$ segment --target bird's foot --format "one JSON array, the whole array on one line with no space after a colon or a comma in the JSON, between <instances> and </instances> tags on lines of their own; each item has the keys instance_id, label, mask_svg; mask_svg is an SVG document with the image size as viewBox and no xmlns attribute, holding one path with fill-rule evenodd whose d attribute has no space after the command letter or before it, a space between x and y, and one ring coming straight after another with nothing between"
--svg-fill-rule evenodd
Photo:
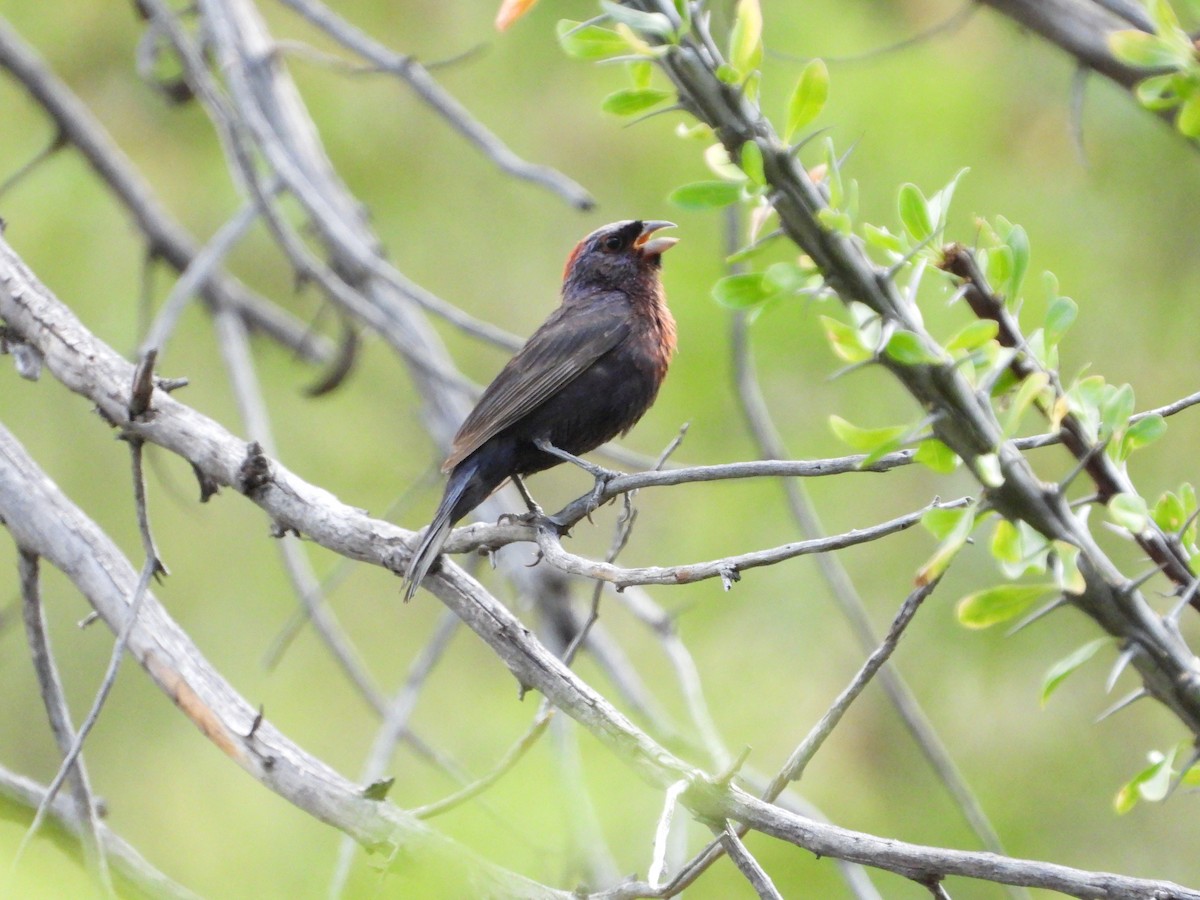
<instances>
[{"instance_id":1,"label":"bird's foot","mask_svg":"<svg viewBox=\"0 0 1200 900\"><path fill-rule=\"evenodd\" d=\"M497 520L497 524L511 523L536 527L546 525L560 537L569 536L570 523L554 515L547 514L535 503L531 509L523 513L502 513Z\"/></svg>"},{"instance_id":2,"label":"bird's foot","mask_svg":"<svg viewBox=\"0 0 1200 900\"><path fill-rule=\"evenodd\" d=\"M594 486L588 497L588 515L600 506L609 482L618 477L621 473L595 464L560 449L544 439L537 439L533 441L535 447L545 453L574 464L590 474L595 482Z\"/></svg>"}]
</instances>

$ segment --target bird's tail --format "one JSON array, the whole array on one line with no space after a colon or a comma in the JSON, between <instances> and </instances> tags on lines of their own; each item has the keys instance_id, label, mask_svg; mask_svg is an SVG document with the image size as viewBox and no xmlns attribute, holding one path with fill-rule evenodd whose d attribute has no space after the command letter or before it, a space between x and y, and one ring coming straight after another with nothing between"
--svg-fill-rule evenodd
<instances>
[{"instance_id":1,"label":"bird's tail","mask_svg":"<svg viewBox=\"0 0 1200 900\"><path fill-rule=\"evenodd\" d=\"M480 501L465 497L472 487L475 466L464 464L455 469L448 482L441 502L412 557L404 579L403 598L405 602L410 601L426 575L436 561L455 522Z\"/></svg>"}]
</instances>

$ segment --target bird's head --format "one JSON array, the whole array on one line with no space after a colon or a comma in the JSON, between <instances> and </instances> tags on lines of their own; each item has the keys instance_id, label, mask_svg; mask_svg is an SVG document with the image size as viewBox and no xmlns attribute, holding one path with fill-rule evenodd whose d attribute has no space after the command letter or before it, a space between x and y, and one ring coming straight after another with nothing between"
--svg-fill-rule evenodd
<instances>
[{"instance_id":1,"label":"bird's head","mask_svg":"<svg viewBox=\"0 0 1200 900\"><path fill-rule=\"evenodd\" d=\"M678 242L678 238L653 235L661 229L675 227L673 223L665 221L630 220L617 222L601 227L580 241L567 260L564 272L564 293L570 288L582 288L631 291L640 286L657 286L662 254Z\"/></svg>"}]
</instances>

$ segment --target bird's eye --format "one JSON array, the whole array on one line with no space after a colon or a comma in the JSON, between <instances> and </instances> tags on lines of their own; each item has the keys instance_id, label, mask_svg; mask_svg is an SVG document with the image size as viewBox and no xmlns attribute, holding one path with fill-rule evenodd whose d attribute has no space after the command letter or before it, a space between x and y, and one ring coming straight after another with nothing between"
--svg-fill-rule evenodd
<instances>
[{"instance_id":1,"label":"bird's eye","mask_svg":"<svg viewBox=\"0 0 1200 900\"><path fill-rule=\"evenodd\" d=\"M616 235L613 235L608 237L604 240L603 245L606 250L613 251L619 250L623 244L621 237Z\"/></svg>"}]
</instances>

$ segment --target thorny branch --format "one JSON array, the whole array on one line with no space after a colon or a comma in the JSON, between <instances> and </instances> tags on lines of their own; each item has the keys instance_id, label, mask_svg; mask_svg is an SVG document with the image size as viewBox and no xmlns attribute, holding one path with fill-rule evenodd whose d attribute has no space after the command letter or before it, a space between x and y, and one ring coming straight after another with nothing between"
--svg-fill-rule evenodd
<instances>
[{"instance_id":1,"label":"thorny branch","mask_svg":"<svg viewBox=\"0 0 1200 900\"><path fill-rule=\"evenodd\" d=\"M447 853L447 842L386 802L366 800L360 791L290 742L216 674L147 590L136 590L133 570L110 542L57 490L15 441L0 432L0 516L20 544L68 573L114 631L127 629L128 647L150 675L219 747L261 783L370 846L408 840L435 853ZM505 608L460 569L447 564L431 581L433 592L498 655L521 685L535 688L584 727L649 785L662 789L686 780L679 802L701 820L733 820L816 853L929 880L952 874L1057 890L1079 897L1093 896L1101 887L1114 897L1135 897L1162 890L1185 900L1200 900L1200 893L1180 886L982 853L937 849L881 838L821 823L752 797L728 781L706 775L661 747L557 659ZM132 420L127 399L134 368L87 332L0 240L0 316L21 338L41 351L48 372L70 389L91 399L108 419L133 436L159 445L187 459L215 484L233 488L263 509L278 527L295 531L344 556L402 571L412 533L368 517L263 456L217 424L156 389L152 416ZM553 891L474 860L471 869L515 895L551 895ZM129 615L131 594L144 605L140 616Z\"/></svg>"}]
</instances>

